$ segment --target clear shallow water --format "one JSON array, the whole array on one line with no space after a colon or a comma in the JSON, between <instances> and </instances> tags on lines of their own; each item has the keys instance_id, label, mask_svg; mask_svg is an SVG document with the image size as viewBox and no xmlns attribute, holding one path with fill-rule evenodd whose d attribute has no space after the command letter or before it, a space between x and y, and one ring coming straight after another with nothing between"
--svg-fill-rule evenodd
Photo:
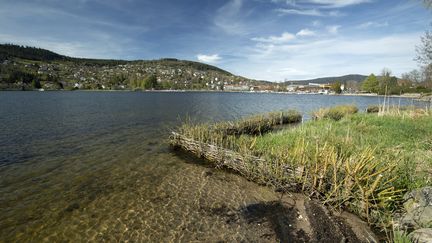
<instances>
[{"instance_id":1,"label":"clear shallow water","mask_svg":"<svg viewBox=\"0 0 432 243\"><path fill-rule=\"evenodd\" d=\"M280 196L268 188L260 187L238 176L214 169L193 158L171 151L166 142L169 130L187 117L200 121L213 121L233 119L252 114L277 110L298 109L306 115L317 108L341 104L356 104L362 109L379 102L379 97L359 97L337 96L196 92L170 93L113 92L0 92L0 241L20 241L63 240L78 241L99 240L170 241L250 241L259 238L258 230L240 223L232 224L220 215L220 211L236 211L250 204L275 200ZM392 99L393 104L413 104L409 99Z\"/></svg>"}]
</instances>

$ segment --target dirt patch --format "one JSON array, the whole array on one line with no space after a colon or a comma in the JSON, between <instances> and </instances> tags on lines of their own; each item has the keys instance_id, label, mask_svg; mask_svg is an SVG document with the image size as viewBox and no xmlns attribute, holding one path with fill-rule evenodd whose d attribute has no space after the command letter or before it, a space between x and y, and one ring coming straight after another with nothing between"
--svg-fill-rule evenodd
<instances>
[{"instance_id":1,"label":"dirt patch","mask_svg":"<svg viewBox=\"0 0 432 243\"><path fill-rule=\"evenodd\" d=\"M252 204L242 208L242 216L247 220L248 224L263 224L268 223L270 227L273 231L277 239L281 242L309 242L309 238L307 234L301 229L296 229L295 225L298 214L297 210L294 208L282 203L281 201L270 201L272 202Z\"/></svg>"},{"instance_id":2,"label":"dirt patch","mask_svg":"<svg viewBox=\"0 0 432 243\"><path fill-rule=\"evenodd\" d=\"M318 242L362 242L350 228L341 218L337 220L329 214L329 212L320 204L316 202L312 201L308 201L305 205L308 216L315 240Z\"/></svg>"},{"instance_id":3,"label":"dirt patch","mask_svg":"<svg viewBox=\"0 0 432 243\"><path fill-rule=\"evenodd\" d=\"M343 212L334 214L327 210L320 202L309 199L303 195L294 193L289 195L287 194L281 196L280 200L252 203L239 208L230 208L225 205L210 208L206 207L201 207L203 214L212 215L216 215L223 218L226 223L232 227L247 227L249 232L253 232L246 236L247 242L356 242L377 242L376 238L370 230L367 224L354 215Z\"/></svg>"}]
</instances>

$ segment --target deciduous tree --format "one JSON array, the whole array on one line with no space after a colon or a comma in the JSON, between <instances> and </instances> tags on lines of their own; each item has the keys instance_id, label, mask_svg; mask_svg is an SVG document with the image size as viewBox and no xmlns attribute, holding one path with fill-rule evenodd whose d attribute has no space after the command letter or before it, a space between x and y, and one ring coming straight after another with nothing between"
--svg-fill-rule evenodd
<instances>
[{"instance_id":1,"label":"deciduous tree","mask_svg":"<svg viewBox=\"0 0 432 243\"><path fill-rule=\"evenodd\" d=\"M415 60L421 65L431 65L432 63L432 31L428 30L427 30L423 36L421 38L421 44L417 46L416 47L416 52L417 54Z\"/></svg>"}]
</instances>

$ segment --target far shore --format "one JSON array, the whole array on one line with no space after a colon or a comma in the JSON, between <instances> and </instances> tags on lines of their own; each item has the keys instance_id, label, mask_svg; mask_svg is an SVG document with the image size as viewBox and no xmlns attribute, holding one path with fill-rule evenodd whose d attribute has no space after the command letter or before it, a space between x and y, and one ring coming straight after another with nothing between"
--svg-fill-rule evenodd
<instances>
[{"instance_id":1,"label":"far shore","mask_svg":"<svg viewBox=\"0 0 432 243\"><path fill-rule=\"evenodd\" d=\"M153 92L168 93L173 92L173 93L196 92L200 92L223 93L231 93L264 94L276 94L299 95L319 95L342 96L355 96L378 97L405 98L410 98L419 100L424 101L430 101L432 97L424 97L419 93L410 93L398 95L382 95L374 93L347 93L337 94L333 93L325 94L316 93L296 92L272 91L235 91L213 90L133 90L125 89L121 90L99 89L88 89L66 90L38 90L25 90L24 91L47 92L63 91L94 92ZM1 91L23 91L17 89L6 89Z\"/></svg>"}]
</instances>

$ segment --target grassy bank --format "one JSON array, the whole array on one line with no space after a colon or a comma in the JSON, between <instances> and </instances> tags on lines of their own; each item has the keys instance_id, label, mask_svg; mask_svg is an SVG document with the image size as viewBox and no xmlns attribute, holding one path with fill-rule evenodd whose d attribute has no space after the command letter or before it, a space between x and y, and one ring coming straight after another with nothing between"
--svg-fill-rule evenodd
<instances>
[{"instance_id":1,"label":"grassy bank","mask_svg":"<svg viewBox=\"0 0 432 243\"><path fill-rule=\"evenodd\" d=\"M306 122L299 126L291 127L269 133L238 133L234 135L212 128L220 125L196 125L186 124L179 129L180 133L194 140L234 151L246 157L255 156L263 159L263 163L245 160L241 174L259 183L273 186L279 189L292 189L293 181L297 185L296 189L319 198L328 205L339 208L344 208L359 215L373 225L382 229L391 228L392 216L401 208L401 196L408 190L431 184L432 166L432 116L429 111L410 109L388 109L374 114L356 113L357 109L344 106L319 112L319 119Z\"/></svg>"}]
</instances>

